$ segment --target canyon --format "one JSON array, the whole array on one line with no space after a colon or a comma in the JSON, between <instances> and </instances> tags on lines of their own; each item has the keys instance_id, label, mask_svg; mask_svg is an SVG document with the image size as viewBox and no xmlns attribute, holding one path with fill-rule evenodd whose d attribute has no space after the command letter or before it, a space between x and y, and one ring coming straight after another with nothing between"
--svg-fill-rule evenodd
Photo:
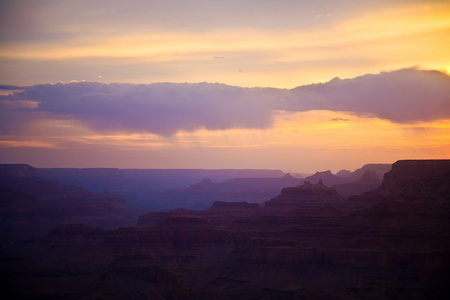
<instances>
[{"instance_id":1,"label":"canyon","mask_svg":"<svg viewBox=\"0 0 450 300\"><path fill-rule=\"evenodd\" d=\"M195 197L207 195L211 205L203 209L177 208L140 214L133 205L137 200L117 193L94 192L40 178L36 169L25 165L0 167L2 204L2 226L1 253L3 285L10 299L447 299L450 293L450 160L401 160L388 167L381 165L356 172L340 172L341 177L324 171L302 179L286 175L256 179L226 179L218 184L207 178L186 187L166 191L160 194ZM251 203L229 196L251 193L268 191L279 187L278 195ZM22 234L37 224L46 224L31 237ZM58 210L53 222L44 220ZM284 179L293 183L284 187ZM224 201L230 197L236 201Z\"/></svg>"}]
</instances>

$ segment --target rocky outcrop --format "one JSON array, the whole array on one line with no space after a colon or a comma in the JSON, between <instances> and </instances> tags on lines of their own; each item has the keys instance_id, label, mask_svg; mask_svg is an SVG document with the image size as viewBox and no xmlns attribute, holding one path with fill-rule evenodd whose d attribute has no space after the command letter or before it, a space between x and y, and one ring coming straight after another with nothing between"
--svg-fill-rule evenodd
<instances>
[{"instance_id":1,"label":"rocky outcrop","mask_svg":"<svg viewBox=\"0 0 450 300\"><path fill-rule=\"evenodd\" d=\"M376 172L368 170L366 170L358 180L354 182L336 185L332 187L341 195L347 197L361 194L365 192L371 191L377 189L381 185L382 181L378 177Z\"/></svg>"},{"instance_id":2,"label":"rocky outcrop","mask_svg":"<svg viewBox=\"0 0 450 300\"><path fill-rule=\"evenodd\" d=\"M211 179L207 178L205 178L200 182L192 185L187 189L191 191L206 192L210 192L216 190L216 185Z\"/></svg>"},{"instance_id":3,"label":"rocky outcrop","mask_svg":"<svg viewBox=\"0 0 450 300\"><path fill-rule=\"evenodd\" d=\"M221 182L214 182L208 178L204 179L200 182L190 186L190 188L173 190L168 191L162 195L162 201L168 205L177 206L198 210L210 207L212 203L217 201L226 202L245 202L262 204L269 199L279 194L282 188L289 186L296 186L304 181L287 174L279 178L237 178L231 179Z\"/></svg>"},{"instance_id":4,"label":"rocky outcrop","mask_svg":"<svg viewBox=\"0 0 450 300\"><path fill-rule=\"evenodd\" d=\"M281 195L267 202L265 207L286 205L289 214L256 215L238 219L227 229L220 230L227 238L211 241L215 245L221 245L211 267L194 267L197 280L193 280L191 270L195 264L165 263L157 266L169 266L169 270L180 275L183 283L192 288L221 296L227 295L235 299L278 297L282 299L311 298L333 299L338 295L344 299L374 298L381 299L402 299L419 298L442 299L450 294L446 283L450 278L448 271L450 265L449 252L449 210L442 206L448 194L448 176L441 164L431 167L425 174L412 170L408 163L398 162L377 192L363 194L372 208L347 214L335 214L336 208L330 205L330 201L343 201L334 190L320 183L315 185L308 183L302 186L284 189ZM185 257L181 261L198 261L197 254L207 255L204 249L211 247L198 240L194 243L186 242L190 249L203 249L190 252L190 260ZM193 230L203 237L209 236L205 232L218 230L211 227ZM374 174L367 173L366 179L375 178ZM408 176L399 170L410 169ZM418 182L422 182L418 190L414 188ZM425 206L438 208L433 211ZM403 180L401 176L407 176L409 180ZM208 276L201 275L206 269ZM414 200L410 189L414 189ZM228 206L219 202L218 206ZM416 168L423 168L419 163ZM185 228L183 232L189 236Z\"/></svg>"},{"instance_id":5,"label":"rocky outcrop","mask_svg":"<svg viewBox=\"0 0 450 300\"><path fill-rule=\"evenodd\" d=\"M382 179L386 173L390 171L392 167L392 164L367 164L362 167L358 169L357 169L353 172L352 177L356 179L360 178L366 171L371 171L375 172L378 178Z\"/></svg>"},{"instance_id":6,"label":"rocky outcrop","mask_svg":"<svg viewBox=\"0 0 450 300\"><path fill-rule=\"evenodd\" d=\"M229 226L236 220L243 218L252 216L257 214L259 210L259 204L250 204L246 202L230 202L216 201L210 208L200 211L186 210L181 208L166 212L153 212L147 213L139 217L138 226L145 226L149 227L158 225L172 217L202 217L215 226Z\"/></svg>"},{"instance_id":7,"label":"rocky outcrop","mask_svg":"<svg viewBox=\"0 0 450 300\"><path fill-rule=\"evenodd\" d=\"M349 171L351 170L346 170L345 169L338 171L335 175L339 177L348 177L352 176L353 172Z\"/></svg>"},{"instance_id":8,"label":"rocky outcrop","mask_svg":"<svg viewBox=\"0 0 450 300\"><path fill-rule=\"evenodd\" d=\"M450 185L447 183L450 182L450 160L402 160L393 164L391 171L385 174L384 179L380 187L374 191L350 198L349 204L363 208L367 208L384 201L404 202L410 205L420 205L425 207L450 206Z\"/></svg>"},{"instance_id":9,"label":"rocky outcrop","mask_svg":"<svg viewBox=\"0 0 450 300\"><path fill-rule=\"evenodd\" d=\"M23 164L0 164L0 178L33 178L37 177L37 172L35 168L30 166L31 165Z\"/></svg>"},{"instance_id":10,"label":"rocky outcrop","mask_svg":"<svg viewBox=\"0 0 450 300\"><path fill-rule=\"evenodd\" d=\"M252 216L257 214L259 210L259 205L255 203L239 202L230 202L216 201L210 208L205 210L202 212L205 218L212 224L219 226L229 226L236 220Z\"/></svg>"},{"instance_id":11,"label":"rocky outcrop","mask_svg":"<svg viewBox=\"0 0 450 300\"><path fill-rule=\"evenodd\" d=\"M293 210L301 210L316 209L328 204L335 205L340 205L344 202L345 198L341 196L332 188L325 186L321 180L316 184L312 184L306 181L302 186L284 188L281 192L281 195L278 196L265 203L264 207L261 209L265 213L275 214L284 213L292 213Z\"/></svg>"},{"instance_id":12,"label":"rocky outcrop","mask_svg":"<svg viewBox=\"0 0 450 300\"><path fill-rule=\"evenodd\" d=\"M335 190L320 183L287 188L265 204L274 211L264 207L258 210L254 204L217 202L209 209L197 212L181 210L149 215L151 225L147 226L143 217L140 226L127 227L109 231L77 225L60 227L41 241L20 249L34 255L27 256L12 245L3 246L0 258L5 269L14 276L5 277L8 288L15 287L15 295L39 298L68 298L91 299L105 298L174 299L447 299L450 295L450 256L449 161L399 161L386 176L378 189L350 199L363 199L368 206L364 209L353 210L336 207L343 199ZM215 217L228 214L237 217L230 226L217 226L212 221Z\"/></svg>"},{"instance_id":13,"label":"rocky outcrop","mask_svg":"<svg viewBox=\"0 0 450 300\"><path fill-rule=\"evenodd\" d=\"M366 171L370 171L375 172L378 178L382 179L385 173L387 173L391 168L391 164L367 164L353 172L346 170L342 170L336 173L335 175L329 170L322 172L316 172L315 174L305 178L304 180L312 183L316 183L321 180L325 185L330 186L338 185L346 183L351 183L357 181Z\"/></svg>"},{"instance_id":14,"label":"rocky outcrop","mask_svg":"<svg viewBox=\"0 0 450 300\"><path fill-rule=\"evenodd\" d=\"M255 179L264 178L280 178L285 174L279 170L268 170L260 169L256 170L248 169L236 170L230 169L220 170L188 169L127 169L105 168L87 168L83 169L71 168L38 168L37 171L40 178L51 180L56 180L65 185L77 185L88 191L94 192L111 191L126 196L134 196L138 201L134 203L134 207L148 211L168 210L178 208L186 199L178 198L172 199L166 195L160 195L169 190L183 190L195 183L200 181L204 178L210 178L211 181L220 182L235 178L251 178ZM214 198L213 200L208 199L208 203L202 206L201 199L195 200L192 206L182 206L185 208L203 209L209 207L211 203L218 199ZM196 206L199 202L201 207Z\"/></svg>"},{"instance_id":15,"label":"rocky outcrop","mask_svg":"<svg viewBox=\"0 0 450 300\"><path fill-rule=\"evenodd\" d=\"M386 174L382 185L375 195L394 201L405 202L417 204L434 205L446 205L450 204L450 160L406 160L397 162L392 166L392 170Z\"/></svg>"},{"instance_id":16,"label":"rocky outcrop","mask_svg":"<svg viewBox=\"0 0 450 300\"><path fill-rule=\"evenodd\" d=\"M348 178L346 177L342 177L334 175L330 170L325 171L321 172L316 172L316 173L310 176L305 178L305 182L309 182L313 184L315 184L321 181L325 184L329 186L330 186L341 183L348 182Z\"/></svg>"},{"instance_id":17,"label":"rocky outcrop","mask_svg":"<svg viewBox=\"0 0 450 300\"><path fill-rule=\"evenodd\" d=\"M54 181L44 180L35 176L34 168L24 165L7 165L2 170L9 170L4 172L0 182L0 213L3 217L0 223L1 236L0 242L5 243L39 238L44 235L55 226L60 224L81 223L91 227L115 228L122 226L134 224L135 212L129 208L125 199L116 194L107 192L99 193L93 193L76 186L70 186L62 185Z\"/></svg>"}]
</instances>

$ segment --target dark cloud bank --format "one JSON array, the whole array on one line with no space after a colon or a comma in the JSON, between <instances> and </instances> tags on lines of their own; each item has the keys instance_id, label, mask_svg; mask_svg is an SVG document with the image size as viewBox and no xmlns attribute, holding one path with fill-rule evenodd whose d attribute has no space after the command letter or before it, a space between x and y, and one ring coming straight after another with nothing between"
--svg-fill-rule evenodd
<instances>
[{"instance_id":1,"label":"dark cloud bank","mask_svg":"<svg viewBox=\"0 0 450 300\"><path fill-rule=\"evenodd\" d=\"M214 129L245 128L269 128L272 124L272 117L276 111L291 111L326 110L346 112L361 116L367 116L385 119L398 123L409 123L442 119L450 119L450 76L442 72L413 69L404 69L396 71L364 76L343 80L336 78L328 82L298 87L290 90L269 88L246 88L215 84L203 83L193 84L157 83L146 85L116 84L107 84L87 82L48 84L23 87L9 96L0 96L2 110L10 119L13 114L43 114L57 118L69 118L82 121L100 132L150 132L162 135L170 135L180 130L192 131L199 128ZM15 104L25 101L37 101L38 107L22 107ZM19 87L2 86L3 89L19 89Z\"/></svg>"}]
</instances>

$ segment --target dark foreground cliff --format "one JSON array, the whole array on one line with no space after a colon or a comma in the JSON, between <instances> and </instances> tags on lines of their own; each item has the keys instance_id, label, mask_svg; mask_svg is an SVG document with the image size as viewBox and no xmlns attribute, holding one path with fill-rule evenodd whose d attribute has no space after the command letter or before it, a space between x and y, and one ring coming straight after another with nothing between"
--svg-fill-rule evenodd
<instances>
[{"instance_id":1,"label":"dark foreground cliff","mask_svg":"<svg viewBox=\"0 0 450 300\"><path fill-rule=\"evenodd\" d=\"M0 245L35 239L47 234L54 227L62 224L83 223L89 226L106 228L111 229L134 224L137 212L129 206L127 198L111 192L100 192L96 193L85 190L77 186L60 184L56 181L43 179L38 176L35 168L24 164L13 164L9 165L0 165Z\"/></svg>"},{"instance_id":2,"label":"dark foreground cliff","mask_svg":"<svg viewBox=\"0 0 450 300\"><path fill-rule=\"evenodd\" d=\"M450 160L435 160L431 161L400 161L395 163L379 188L371 192L345 200L332 189L322 184L307 184L285 190L261 208L245 203L218 202L209 209L202 211L177 210L142 215L137 226L108 230L91 228L81 225L66 225L55 229L43 239L33 244L21 245L3 245L1 255L4 290L11 299L448 299L450 293Z\"/></svg>"}]
</instances>

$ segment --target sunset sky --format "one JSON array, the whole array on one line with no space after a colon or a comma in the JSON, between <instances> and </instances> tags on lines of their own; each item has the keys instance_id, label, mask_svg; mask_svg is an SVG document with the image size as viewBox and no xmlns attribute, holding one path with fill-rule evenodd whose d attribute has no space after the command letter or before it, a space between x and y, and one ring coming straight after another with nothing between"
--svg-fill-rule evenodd
<instances>
[{"instance_id":1,"label":"sunset sky","mask_svg":"<svg viewBox=\"0 0 450 300\"><path fill-rule=\"evenodd\" d=\"M304 173L327 170L356 169L367 163L392 163L400 159L450 158L450 1L378 0L357 1L249 0L204 1L70 0L6 0L0 2L0 163L27 163L37 167L200 168L265 168Z\"/></svg>"}]
</instances>

